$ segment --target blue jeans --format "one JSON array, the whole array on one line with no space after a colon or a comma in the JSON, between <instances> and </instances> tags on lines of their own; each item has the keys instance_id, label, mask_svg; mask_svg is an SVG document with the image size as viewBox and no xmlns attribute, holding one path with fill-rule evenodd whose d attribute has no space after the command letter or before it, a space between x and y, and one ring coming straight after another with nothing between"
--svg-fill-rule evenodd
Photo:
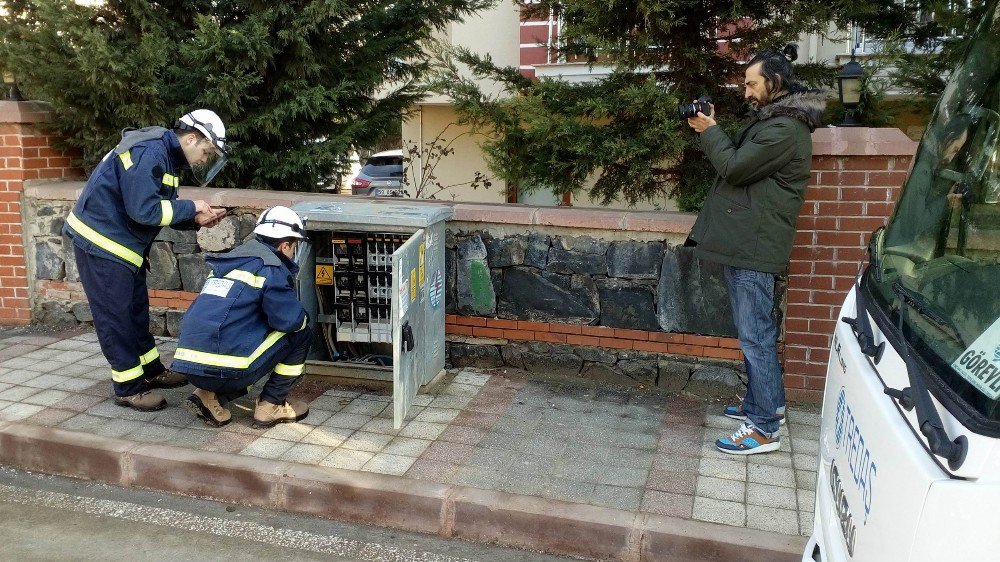
<instances>
[{"instance_id":1,"label":"blue jeans","mask_svg":"<svg viewBox=\"0 0 1000 562\"><path fill-rule=\"evenodd\" d=\"M741 407L749 419L761 431L774 434L779 427L778 409L785 406L785 391L777 350L778 329L773 317L775 274L724 266L724 274L733 312L733 317L741 348L744 354L748 378L748 389Z\"/></svg>"}]
</instances>

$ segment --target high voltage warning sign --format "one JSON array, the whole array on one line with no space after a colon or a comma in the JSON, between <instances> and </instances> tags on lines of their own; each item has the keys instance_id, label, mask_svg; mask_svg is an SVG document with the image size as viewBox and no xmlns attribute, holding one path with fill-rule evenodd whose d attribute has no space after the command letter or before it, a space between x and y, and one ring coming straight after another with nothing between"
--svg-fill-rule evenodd
<instances>
[{"instance_id":1,"label":"high voltage warning sign","mask_svg":"<svg viewBox=\"0 0 1000 562\"><path fill-rule=\"evenodd\" d=\"M333 265L316 265L315 282L318 285L333 285L334 283Z\"/></svg>"}]
</instances>

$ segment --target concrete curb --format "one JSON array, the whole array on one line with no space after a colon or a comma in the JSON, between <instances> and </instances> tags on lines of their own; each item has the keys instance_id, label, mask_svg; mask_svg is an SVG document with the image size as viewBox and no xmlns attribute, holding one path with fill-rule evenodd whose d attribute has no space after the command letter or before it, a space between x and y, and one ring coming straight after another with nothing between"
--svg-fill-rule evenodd
<instances>
[{"instance_id":1,"label":"concrete curb","mask_svg":"<svg viewBox=\"0 0 1000 562\"><path fill-rule=\"evenodd\" d=\"M532 550L593 559L635 562L671 560L746 562L800 560L806 539L689 520L449 485L380 474L303 465L236 455L197 451L171 446L146 444L18 423L0 423L0 464L22 469L285 511Z\"/></svg>"}]
</instances>

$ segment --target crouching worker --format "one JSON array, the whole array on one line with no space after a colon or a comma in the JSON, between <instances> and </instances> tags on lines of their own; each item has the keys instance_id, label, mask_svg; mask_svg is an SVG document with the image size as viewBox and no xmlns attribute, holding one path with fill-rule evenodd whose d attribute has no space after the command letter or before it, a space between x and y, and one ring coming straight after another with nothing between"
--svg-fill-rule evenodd
<instances>
[{"instance_id":1,"label":"crouching worker","mask_svg":"<svg viewBox=\"0 0 1000 562\"><path fill-rule=\"evenodd\" d=\"M196 389L186 402L186 407L209 425L219 427L231 422L231 413L224 405L248 393L248 388L263 377L269 376L257 401L252 424L255 428L271 427L279 423L300 421L308 414L308 405L285 400L302 373L312 336L307 324L307 315L297 298L293 280L298 268L292 260L299 240L304 238L303 224L295 212L286 207L276 206L262 212L254 231L256 237L228 253L208 254L205 259L212 270L203 288L181 320L178 346L172 366L172 370L184 374Z\"/></svg>"}]
</instances>

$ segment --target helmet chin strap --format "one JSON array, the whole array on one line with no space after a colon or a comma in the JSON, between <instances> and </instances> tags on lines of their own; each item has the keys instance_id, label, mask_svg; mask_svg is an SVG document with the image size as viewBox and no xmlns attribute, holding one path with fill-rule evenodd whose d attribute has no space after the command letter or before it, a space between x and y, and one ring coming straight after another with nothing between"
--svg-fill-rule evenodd
<instances>
[{"instance_id":1,"label":"helmet chin strap","mask_svg":"<svg viewBox=\"0 0 1000 562\"><path fill-rule=\"evenodd\" d=\"M295 223L267 217L274 210L274 206L265 210L258 220L257 226L268 224L287 226L291 231L297 234L301 237L304 237L304 229L299 224Z\"/></svg>"},{"instance_id":2,"label":"helmet chin strap","mask_svg":"<svg viewBox=\"0 0 1000 562\"><path fill-rule=\"evenodd\" d=\"M220 153L225 154L229 151L224 147L226 138L217 135L211 123L204 122L197 119L193 112L184 115L177 123L176 127L187 130L196 131L202 133L207 133L206 137ZM191 120L191 125L183 121L185 117Z\"/></svg>"},{"instance_id":3,"label":"helmet chin strap","mask_svg":"<svg viewBox=\"0 0 1000 562\"><path fill-rule=\"evenodd\" d=\"M303 230L296 224L287 222L274 219L268 220L262 220L258 222L258 225L265 224L276 224L286 226L290 228L294 232L300 232Z\"/></svg>"}]
</instances>

